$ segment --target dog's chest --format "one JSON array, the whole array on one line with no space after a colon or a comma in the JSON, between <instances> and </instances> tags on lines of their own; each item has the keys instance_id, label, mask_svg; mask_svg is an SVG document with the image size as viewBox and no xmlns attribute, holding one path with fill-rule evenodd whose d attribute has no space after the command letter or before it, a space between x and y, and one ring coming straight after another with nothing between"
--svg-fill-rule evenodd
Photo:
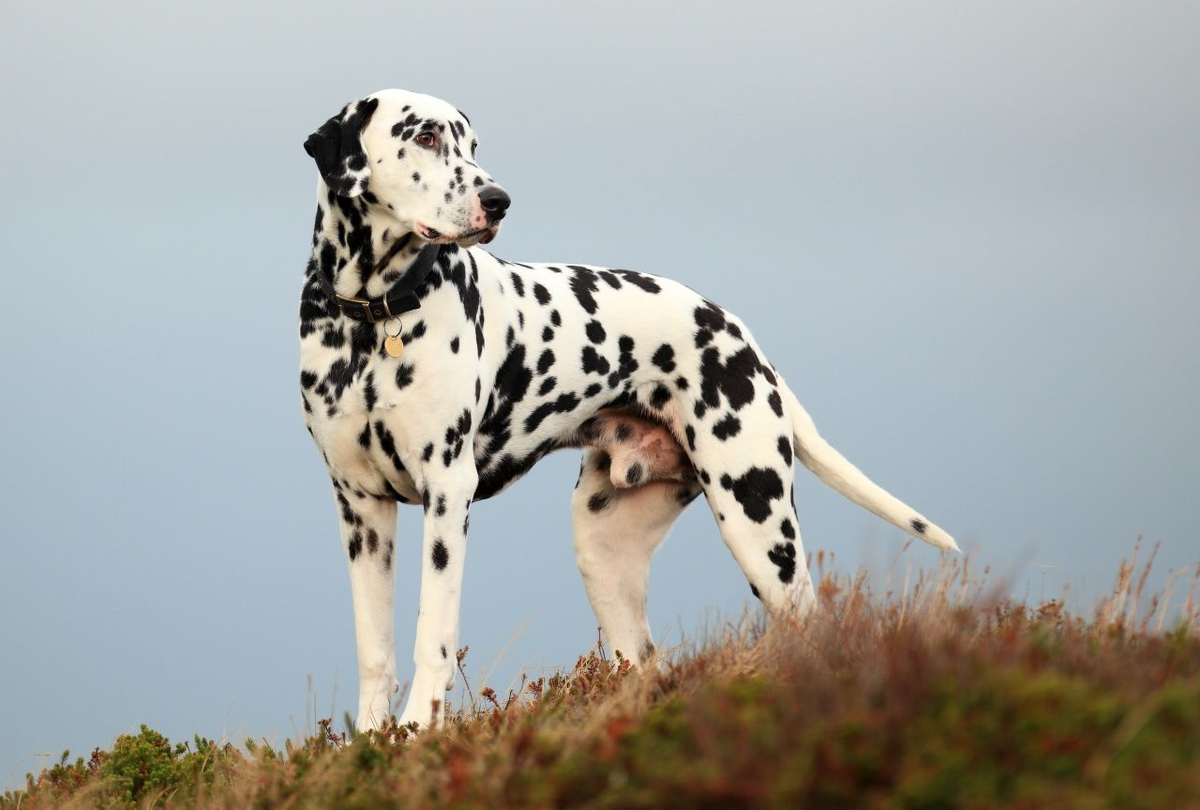
<instances>
[{"instance_id":1,"label":"dog's chest","mask_svg":"<svg viewBox=\"0 0 1200 810\"><path fill-rule=\"evenodd\" d=\"M315 376L318 382L304 391L305 419L333 477L346 486L371 494L394 497L396 493L412 503L421 499L405 464L404 424L415 398L402 394L412 383L415 368L422 357L421 347L408 330L409 345L398 358L390 358L379 350L384 337L383 330L356 325L344 327L348 333L358 332L343 345L332 350L323 334L310 341L302 341L301 368ZM413 326L421 321L413 318Z\"/></svg>"}]
</instances>

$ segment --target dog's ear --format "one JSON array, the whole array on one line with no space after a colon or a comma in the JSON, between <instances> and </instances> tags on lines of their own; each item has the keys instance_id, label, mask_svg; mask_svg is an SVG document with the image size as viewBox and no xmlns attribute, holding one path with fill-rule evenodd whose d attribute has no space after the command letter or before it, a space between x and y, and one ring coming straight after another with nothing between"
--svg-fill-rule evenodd
<instances>
[{"instance_id":1,"label":"dog's ear","mask_svg":"<svg viewBox=\"0 0 1200 810\"><path fill-rule=\"evenodd\" d=\"M369 122L379 103L377 97L350 102L342 111L329 119L305 141L304 148L308 155L314 159L321 176L332 191L340 196L349 197L359 196L366 188L371 173L361 139L362 132Z\"/></svg>"}]
</instances>

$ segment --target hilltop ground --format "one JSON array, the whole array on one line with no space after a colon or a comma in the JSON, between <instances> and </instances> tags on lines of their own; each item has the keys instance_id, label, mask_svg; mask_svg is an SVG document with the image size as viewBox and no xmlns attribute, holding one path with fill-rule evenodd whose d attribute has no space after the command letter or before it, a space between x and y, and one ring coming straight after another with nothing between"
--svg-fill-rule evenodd
<instances>
[{"instance_id":1,"label":"hilltop ground","mask_svg":"<svg viewBox=\"0 0 1200 810\"><path fill-rule=\"evenodd\" d=\"M485 687L454 713L442 731L418 734L397 728L352 739L323 720L317 734L275 750L261 743L204 740L172 744L151 729L117 739L111 749L61 763L30 779L27 789L0 797L1 809L67 807L626 808L756 807L871 808L1200 808L1200 574L1172 579L1163 593L1147 598L1142 592L1149 567L1123 566L1114 591L1087 617L1069 616L1060 600L1029 607L996 598L962 563L952 561L897 593L872 594L861 579L821 577L821 613L801 627L765 626L751 618L691 651L677 651L661 671L641 675L599 647L568 670L503 696Z\"/></svg>"}]
</instances>

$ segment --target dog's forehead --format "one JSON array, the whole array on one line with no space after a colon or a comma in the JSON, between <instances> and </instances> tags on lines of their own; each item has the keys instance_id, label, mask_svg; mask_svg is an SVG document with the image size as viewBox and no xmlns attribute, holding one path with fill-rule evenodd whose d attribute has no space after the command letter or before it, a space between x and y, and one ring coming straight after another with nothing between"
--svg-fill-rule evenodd
<instances>
[{"instance_id":1,"label":"dog's forehead","mask_svg":"<svg viewBox=\"0 0 1200 810\"><path fill-rule=\"evenodd\" d=\"M461 128L470 128L470 123L465 114L446 101L429 95L398 89L390 89L377 92L369 97L378 100L379 105L372 122L390 127L403 120L428 120Z\"/></svg>"}]
</instances>

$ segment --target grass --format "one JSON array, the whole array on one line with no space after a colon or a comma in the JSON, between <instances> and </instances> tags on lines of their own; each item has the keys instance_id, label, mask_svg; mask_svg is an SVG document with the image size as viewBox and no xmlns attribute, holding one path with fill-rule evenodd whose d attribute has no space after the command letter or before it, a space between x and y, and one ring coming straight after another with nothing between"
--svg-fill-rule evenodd
<instances>
[{"instance_id":1,"label":"grass","mask_svg":"<svg viewBox=\"0 0 1200 810\"><path fill-rule=\"evenodd\" d=\"M152 729L117 738L111 749L71 761L69 755L0 800L2 810L60 807L633 808L829 807L892 808L1200 808L1200 568L1189 581L1178 573L1159 594L1143 598L1151 561L1138 568L1136 555L1120 570L1114 590L1087 617L1070 615L1058 599L1031 607L1000 598L958 558L895 593L873 594L862 577L819 576L820 613L799 627L749 617L689 651L677 651L660 671L640 673L600 646L554 677L537 679L503 696L486 687L451 714L443 730L418 734L398 726L353 738L323 719L316 734L276 749L248 739L242 747L198 738L174 745Z\"/></svg>"}]
</instances>

